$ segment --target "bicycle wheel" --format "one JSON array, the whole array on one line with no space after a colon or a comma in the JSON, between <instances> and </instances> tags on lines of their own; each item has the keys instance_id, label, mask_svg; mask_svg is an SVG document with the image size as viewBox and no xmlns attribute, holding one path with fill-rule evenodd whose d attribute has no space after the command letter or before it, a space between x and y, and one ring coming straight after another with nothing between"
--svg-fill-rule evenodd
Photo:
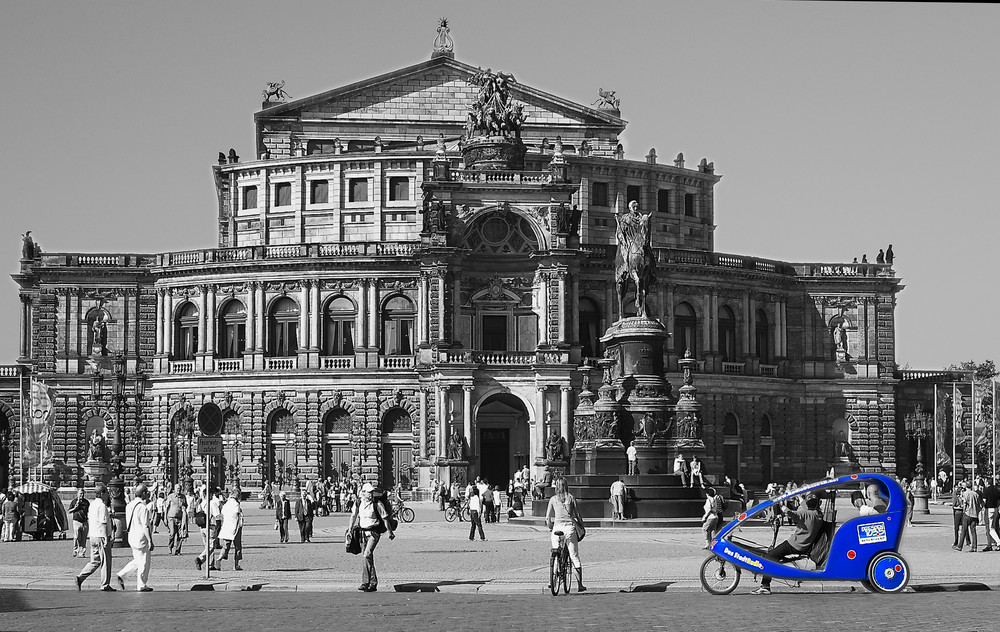
<instances>
[{"instance_id":1,"label":"bicycle wheel","mask_svg":"<svg viewBox=\"0 0 1000 632\"><path fill-rule=\"evenodd\" d=\"M558 594L559 587L558 583L561 577L559 557L557 556L550 556L550 579L549 586L552 596L557 596Z\"/></svg>"},{"instance_id":2,"label":"bicycle wheel","mask_svg":"<svg viewBox=\"0 0 1000 632\"><path fill-rule=\"evenodd\" d=\"M700 579L703 586L711 595L727 595L733 592L739 583L741 573L741 569L725 559L712 555L703 562L700 569Z\"/></svg>"},{"instance_id":3,"label":"bicycle wheel","mask_svg":"<svg viewBox=\"0 0 1000 632\"><path fill-rule=\"evenodd\" d=\"M561 577L564 595L570 593L570 568L571 566L568 554L568 549L565 545L562 549L560 557L561 567Z\"/></svg>"},{"instance_id":4,"label":"bicycle wheel","mask_svg":"<svg viewBox=\"0 0 1000 632\"><path fill-rule=\"evenodd\" d=\"M464 521L471 521L471 513L468 507L463 507L462 509L461 516Z\"/></svg>"},{"instance_id":5,"label":"bicycle wheel","mask_svg":"<svg viewBox=\"0 0 1000 632\"><path fill-rule=\"evenodd\" d=\"M457 516L457 512L454 507L448 507L445 514L446 521L451 522L455 521Z\"/></svg>"},{"instance_id":6,"label":"bicycle wheel","mask_svg":"<svg viewBox=\"0 0 1000 632\"><path fill-rule=\"evenodd\" d=\"M409 523L413 522L415 518L415 514L413 510L405 506L400 512L400 517L404 523Z\"/></svg>"},{"instance_id":7,"label":"bicycle wheel","mask_svg":"<svg viewBox=\"0 0 1000 632\"><path fill-rule=\"evenodd\" d=\"M868 565L867 579L876 591L882 593L893 593L902 592L909 580L909 572L908 565L900 554L893 552L883 552L876 555Z\"/></svg>"}]
</instances>

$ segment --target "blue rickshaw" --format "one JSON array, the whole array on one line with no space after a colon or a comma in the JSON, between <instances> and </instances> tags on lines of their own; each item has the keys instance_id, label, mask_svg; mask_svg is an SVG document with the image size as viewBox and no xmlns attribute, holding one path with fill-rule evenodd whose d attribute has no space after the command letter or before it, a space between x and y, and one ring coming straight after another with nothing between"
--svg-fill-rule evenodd
<instances>
[{"instance_id":1,"label":"blue rickshaw","mask_svg":"<svg viewBox=\"0 0 1000 632\"><path fill-rule=\"evenodd\" d=\"M712 555L701 564L700 576L703 587L712 594L725 595L735 591L743 571L796 583L804 581L857 581L873 592L896 593L903 591L911 577L909 567L898 551L905 522L905 493L893 479L879 474L860 473L841 476L809 484L760 503L742 513L722 528L710 545ZM813 493L819 498L824 519L819 535L808 550L799 555L776 560L768 556L777 538L777 525L773 530L760 519L769 515L780 524L779 508ZM837 499L846 500L838 510Z\"/></svg>"}]
</instances>

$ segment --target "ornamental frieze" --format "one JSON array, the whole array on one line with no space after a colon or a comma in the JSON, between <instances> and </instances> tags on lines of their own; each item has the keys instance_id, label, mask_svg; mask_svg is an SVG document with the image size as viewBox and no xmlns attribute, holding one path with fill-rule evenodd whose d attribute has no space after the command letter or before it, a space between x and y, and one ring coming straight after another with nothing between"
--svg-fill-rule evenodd
<instances>
[{"instance_id":1,"label":"ornamental frieze","mask_svg":"<svg viewBox=\"0 0 1000 632\"><path fill-rule=\"evenodd\" d=\"M355 279L346 280L342 279L337 279L335 280L326 280L320 281L320 288L324 290L330 290L340 292L351 289L356 289L360 283Z\"/></svg>"},{"instance_id":2,"label":"ornamental frieze","mask_svg":"<svg viewBox=\"0 0 1000 632\"><path fill-rule=\"evenodd\" d=\"M856 308L860 298L853 296L817 296L813 298L818 302L816 303L831 308L846 309Z\"/></svg>"},{"instance_id":3,"label":"ornamental frieze","mask_svg":"<svg viewBox=\"0 0 1000 632\"><path fill-rule=\"evenodd\" d=\"M286 294L290 292L295 292L301 290L303 284L299 281L285 281L283 282L267 282L263 285L266 291L274 293Z\"/></svg>"},{"instance_id":4,"label":"ornamental frieze","mask_svg":"<svg viewBox=\"0 0 1000 632\"><path fill-rule=\"evenodd\" d=\"M234 295L246 293L248 288L247 283L242 283L238 284L226 284L217 286L217 293L221 295L233 297Z\"/></svg>"},{"instance_id":5,"label":"ornamental frieze","mask_svg":"<svg viewBox=\"0 0 1000 632\"><path fill-rule=\"evenodd\" d=\"M417 279L407 278L409 279L379 279L377 282L379 288L396 291L409 289L411 290L417 288Z\"/></svg>"}]
</instances>

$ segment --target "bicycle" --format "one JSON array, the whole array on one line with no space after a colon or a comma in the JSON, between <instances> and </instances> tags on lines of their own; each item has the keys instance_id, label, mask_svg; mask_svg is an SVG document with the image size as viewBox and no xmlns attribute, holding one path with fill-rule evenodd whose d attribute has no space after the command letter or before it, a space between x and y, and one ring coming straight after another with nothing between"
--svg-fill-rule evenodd
<instances>
[{"instance_id":1,"label":"bicycle","mask_svg":"<svg viewBox=\"0 0 1000 632\"><path fill-rule=\"evenodd\" d=\"M466 504L460 508L453 504L446 509L445 517L448 522L453 522L457 518L463 521L471 521L471 514Z\"/></svg>"},{"instance_id":2,"label":"bicycle","mask_svg":"<svg viewBox=\"0 0 1000 632\"><path fill-rule=\"evenodd\" d=\"M393 513L399 517L402 522L407 523L413 522L415 518L415 512L410 508L406 506L404 501L401 498L393 503Z\"/></svg>"},{"instance_id":3,"label":"bicycle","mask_svg":"<svg viewBox=\"0 0 1000 632\"><path fill-rule=\"evenodd\" d=\"M554 555L550 557L550 581L549 586L552 596L557 596L559 592L559 587L561 583L565 595L570 592L570 565L569 552L565 535L562 531L554 531L553 534L559 537L559 544Z\"/></svg>"}]
</instances>

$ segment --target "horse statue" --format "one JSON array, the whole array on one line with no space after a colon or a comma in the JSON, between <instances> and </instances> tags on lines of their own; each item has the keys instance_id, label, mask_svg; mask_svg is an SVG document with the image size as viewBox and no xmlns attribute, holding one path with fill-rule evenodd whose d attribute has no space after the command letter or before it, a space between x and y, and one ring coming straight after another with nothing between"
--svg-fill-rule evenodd
<instances>
[{"instance_id":1,"label":"horse statue","mask_svg":"<svg viewBox=\"0 0 1000 632\"><path fill-rule=\"evenodd\" d=\"M604 90L603 88L599 88L598 93L598 99L591 105L596 105L601 109L619 109L620 105L620 100L615 95L617 91L611 90Z\"/></svg>"},{"instance_id":2,"label":"horse statue","mask_svg":"<svg viewBox=\"0 0 1000 632\"><path fill-rule=\"evenodd\" d=\"M617 288L620 314L625 315L624 305L630 282L634 284L636 289L635 298L636 316L645 317L645 299L650 287L655 281L655 257L650 244L650 215L639 213L637 201L629 202L629 212L615 218L618 222L616 233L618 245L615 257L615 279Z\"/></svg>"},{"instance_id":3,"label":"horse statue","mask_svg":"<svg viewBox=\"0 0 1000 632\"><path fill-rule=\"evenodd\" d=\"M285 82L284 80L277 82L268 82L266 87L262 92L266 102L271 102L271 98L274 97L275 101L279 101L290 98L290 95L284 90Z\"/></svg>"}]
</instances>

